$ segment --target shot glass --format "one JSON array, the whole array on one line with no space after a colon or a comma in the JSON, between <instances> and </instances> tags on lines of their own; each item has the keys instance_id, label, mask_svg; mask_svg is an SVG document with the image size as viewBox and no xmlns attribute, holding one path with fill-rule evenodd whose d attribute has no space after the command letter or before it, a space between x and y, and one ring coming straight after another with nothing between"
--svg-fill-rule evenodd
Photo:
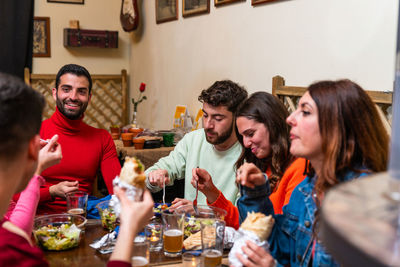
<instances>
[{"instance_id":1,"label":"shot glass","mask_svg":"<svg viewBox=\"0 0 400 267\"><path fill-rule=\"evenodd\" d=\"M66 194L67 209L67 213L72 214L77 214L86 217L86 211L87 207L88 195L86 192L80 191L74 191L76 192L71 192Z\"/></svg>"},{"instance_id":2,"label":"shot glass","mask_svg":"<svg viewBox=\"0 0 400 267\"><path fill-rule=\"evenodd\" d=\"M162 211L163 231L163 235L164 255L168 257L177 257L182 254L183 240L184 215L185 214L178 214L172 213L167 210Z\"/></svg>"},{"instance_id":3,"label":"shot glass","mask_svg":"<svg viewBox=\"0 0 400 267\"><path fill-rule=\"evenodd\" d=\"M153 221L151 222L145 226L145 234L146 238L150 245L149 250L152 252L157 252L162 250L163 246L163 231L162 222Z\"/></svg>"},{"instance_id":4,"label":"shot glass","mask_svg":"<svg viewBox=\"0 0 400 267\"><path fill-rule=\"evenodd\" d=\"M131 263L133 267L145 267L149 266L150 261L149 242L143 237L136 237L134 241L134 243L132 253Z\"/></svg>"},{"instance_id":5,"label":"shot glass","mask_svg":"<svg viewBox=\"0 0 400 267\"><path fill-rule=\"evenodd\" d=\"M186 251L188 252L184 252L182 256L183 267L203 267L203 257L201 253L202 252L192 251Z\"/></svg>"},{"instance_id":6,"label":"shot glass","mask_svg":"<svg viewBox=\"0 0 400 267\"><path fill-rule=\"evenodd\" d=\"M205 220L201 221L201 233L202 249L202 253L204 260L204 266L213 267L221 266L222 262L223 250L223 245L225 226L225 221L216 219L209 220Z\"/></svg>"}]
</instances>

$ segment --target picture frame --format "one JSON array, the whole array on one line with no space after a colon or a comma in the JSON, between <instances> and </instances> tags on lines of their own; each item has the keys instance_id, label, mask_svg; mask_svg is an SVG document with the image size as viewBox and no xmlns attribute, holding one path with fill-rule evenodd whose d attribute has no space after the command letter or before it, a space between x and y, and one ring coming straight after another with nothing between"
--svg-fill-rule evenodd
<instances>
[{"instance_id":1,"label":"picture frame","mask_svg":"<svg viewBox=\"0 0 400 267\"><path fill-rule=\"evenodd\" d=\"M170 21L177 20L178 20L178 0L156 0L156 4L155 8L156 14L156 23L158 24Z\"/></svg>"},{"instance_id":2,"label":"picture frame","mask_svg":"<svg viewBox=\"0 0 400 267\"><path fill-rule=\"evenodd\" d=\"M182 15L183 17L187 17L206 13L210 13L210 0L182 0Z\"/></svg>"},{"instance_id":3,"label":"picture frame","mask_svg":"<svg viewBox=\"0 0 400 267\"><path fill-rule=\"evenodd\" d=\"M34 17L33 26L33 57L50 57L51 55L50 42L50 18L48 17Z\"/></svg>"},{"instance_id":4,"label":"picture frame","mask_svg":"<svg viewBox=\"0 0 400 267\"><path fill-rule=\"evenodd\" d=\"M251 4L253 5L251 6L255 6L256 5L265 3L270 2L279 1L277 0L252 0Z\"/></svg>"},{"instance_id":5,"label":"picture frame","mask_svg":"<svg viewBox=\"0 0 400 267\"><path fill-rule=\"evenodd\" d=\"M219 6L232 3L237 2L244 2L247 0L214 0L214 4L215 6Z\"/></svg>"},{"instance_id":6,"label":"picture frame","mask_svg":"<svg viewBox=\"0 0 400 267\"><path fill-rule=\"evenodd\" d=\"M75 4L82 4L82 5L84 4L84 0L47 0L47 2L52 3L60 3Z\"/></svg>"}]
</instances>

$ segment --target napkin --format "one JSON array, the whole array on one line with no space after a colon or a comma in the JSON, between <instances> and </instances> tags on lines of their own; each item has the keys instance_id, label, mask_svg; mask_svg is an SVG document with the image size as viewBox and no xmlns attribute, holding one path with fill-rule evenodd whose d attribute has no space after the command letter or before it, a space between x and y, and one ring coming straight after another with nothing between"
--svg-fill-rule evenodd
<instances>
[{"instance_id":1,"label":"napkin","mask_svg":"<svg viewBox=\"0 0 400 267\"><path fill-rule=\"evenodd\" d=\"M117 186L126 190L125 192L128 198L129 199L133 201L140 201L142 197L143 191L143 189L136 187L125 182L120 179L119 176L116 176L113 181L113 186ZM117 217L119 217L119 215L121 211L121 207L119 199L114 195L112 195L110 201L109 206L112 207Z\"/></svg>"},{"instance_id":2,"label":"napkin","mask_svg":"<svg viewBox=\"0 0 400 267\"><path fill-rule=\"evenodd\" d=\"M99 239L94 241L93 243L89 245L91 247L99 251L100 253L105 254L111 253L113 251L115 244L119 231L119 226L117 226L114 231L105 235Z\"/></svg>"},{"instance_id":3,"label":"napkin","mask_svg":"<svg viewBox=\"0 0 400 267\"><path fill-rule=\"evenodd\" d=\"M255 233L239 228L240 229L236 232L235 239L232 249L230 251L228 258L229 258L229 262L231 266L240 267L244 266L236 256L236 252L242 255L243 257L247 258L247 257L242 251L242 247L246 245L245 241L249 240L253 241L256 245L260 246L267 250L269 249L269 245L268 241L261 241Z\"/></svg>"}]
</instances>

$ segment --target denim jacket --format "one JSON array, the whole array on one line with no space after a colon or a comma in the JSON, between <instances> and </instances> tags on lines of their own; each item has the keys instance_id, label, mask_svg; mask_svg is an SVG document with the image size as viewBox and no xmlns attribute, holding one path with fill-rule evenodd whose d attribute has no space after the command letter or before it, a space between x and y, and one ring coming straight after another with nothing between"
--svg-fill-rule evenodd
<instances>
[{"instance_id":1,"label":"denim jacket","mask_svg":"<svg viewBox=\"0 0 400 267\"><path fill-rule=\"evenodd\" d=\"M326 251L324 247L318 242L315 242L315 252L312 258L313 243L312 230L316 205L312 196L316 177L311 177L307 176L293 191L289 203L283 207L283 215L274 215L272 204L268 197L270 193L269 183L257 187L253 189L246 187L240 187L241 196L237 204L240 216L240 223L244 220L248 211L261 212L267 215L273 214L275 219L275 224L269 239L271 255L282 265L299 266L340 266ZM347 172L340 180L347 181L357 177L365 176L366 173Z\"/></svg>"}]
</instances>

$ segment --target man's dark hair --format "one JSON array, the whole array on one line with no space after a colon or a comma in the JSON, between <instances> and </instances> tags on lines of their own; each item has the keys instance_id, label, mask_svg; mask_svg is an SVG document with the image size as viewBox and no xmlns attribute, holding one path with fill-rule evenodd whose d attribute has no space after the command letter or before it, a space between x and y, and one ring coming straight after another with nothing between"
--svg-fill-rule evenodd
<instances>
[{"instance_id":1,"label":"man's dark hair","mask_svg":"<svg viewBox=\"0 0 400 267\"><path fill-rule=\"evenodd\" d=\"M82 66L75 64L66 64L68 65L64 65L58 72L56 78L55 87L57 90L60 82L60 77L65 74L69 73L73 74L77 76L85 76L87 79L89 83L89 94L91 94L92 85L92 81L91 76L88 71L87 69Z\"/></svg>"},{"instance_id":2,"label":"man's dark hair","mask_svg":"<svg viewBox=\"0 0 400 267\"><path fill-rule=\"evenodd\" d=\"M237 108L241 102L247 98L247 92L245 88L229 80L223 80L221 81L216 81L212 86L207 89L203 90L198 98L200 102L209 104L215 107L220 106L226 106L230 112L235 113Z\"/></svg>"},{"instance_id":3,"label":"man's dark hair","mask_svg":"<svg viewBox=\"0 0 400 267\"><path fill-rule=\"evenodd\" d=\"M24 83L23 81L16 77L5 73L0 73L0 158L9 159L13 159L22 150L24 146L34 135L38 134L41 126L42 113L44 106L44 99L42 95Z\"/></svg>"}]
</instances>

